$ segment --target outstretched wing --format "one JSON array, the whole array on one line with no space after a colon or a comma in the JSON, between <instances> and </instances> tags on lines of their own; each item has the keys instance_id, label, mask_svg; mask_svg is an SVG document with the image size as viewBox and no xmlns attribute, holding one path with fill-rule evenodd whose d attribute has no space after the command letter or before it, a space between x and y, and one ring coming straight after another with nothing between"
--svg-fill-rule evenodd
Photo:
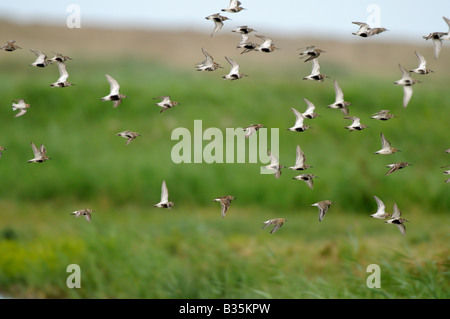
<instances>
[{"instance_id":1,"label":"outstretched wing","mask_svg":"<svg viewBox=\"0 0 450 319\"><path fill-rule=\"evenodd\" d=\"M66 81L69 76L68 72L67 72L65 63L61 62L57 62L58 69L60 74L60 78L56 81L61 82L62 82Z\"/></svg>"},{"instance_id":2,"label":"outstretched wing","mask_svg":"<svg viewBox=\"0 0 450 319\"><path fill-rule=\"evenodd\" d=\"M34 154L34 157L37 158L41 156L41 152L39 151L33 142L31 142L31 146Z\"/></svg>"},{"instance_id":3,"label":"outstretched wing","mask_svg":"<svg viewBox=\"0 0 450 319\"><path fill-rule=\"evenodd\" d=\"M118 95L119 93L120 86L118 82L111 76L107 74L105 74L106 77L110 85L110 95Z\"/></svg>"},{"instance_id":4,"label":"outstretched wing","mask_svg":"<svg viewBox=\"0 0 450 319\"><path fill-rule=\"evenodd\" d=\"M304 118L302 114L297 110L291 107L291 109L294 113L296 117L295 126L302 126L304 121Z\"/></svg>"},{"instance_id":5,"label":"outstretched wing","mask_svg":"<svg viewBox=\"0 0 450 319\"><path fill-rule=\"evenodd\" d=\"M336 102L343 101L344 99L344 95L342 90L337 81L338 80L334 80L334 85L336 96Z\"/></svg>"},{"instance_id":6,"label":"outstretched wing","mask_svg":"<svg viewBox=\"0 0 450 319\"><path fill-rule=\"evenodd\" d=\"M385 148L390 148L391 144L390 143L385 137L382 132L381 134L380 132L382 146L383 150Z\"/></svg>"},{"instance_id":7,"label":"outstretched wing","mask_svg":"<svg viewBox=\"0 0 450 319\"><path fill-rule=\"evenodd\" d=\"M404 95L403 98L403 106L406 108L413 94L413 90L412 86L403 86Z\"/></svg>"},{"instance_id":8,"label":"outstretched wing","mask_svg":"<svg viewBox=\"0 0 450 319\"><path fill-rule=\"evenodd\" d=\"M317 75L320 74L320 66L318 60L319 59L316 59L312 60L312 70L311 74L313 75Z\"/></svg>"},{"instance_id":9,"label":"outstretched wing","mask_svg":"<svg viewBox=\"0 0 450 319\"><path fill-rule=\"evenodd\" d=\"M296 154L296 161L295 166L300 167L302 167L304 164L306 160L306 156L305 155L301 149L299 145L297 145Z\"/></svg>"},{"instance_id":10,"label":"outstretched wing","mask_svg":"<svg viewBox=\"0 0 450 319\"><path fill-rule=\"evenodd\" d=\"M161 191L161 202L168 202L168 191L165 180L164 179L162 184Z\"/></svg>"}]
</instances>

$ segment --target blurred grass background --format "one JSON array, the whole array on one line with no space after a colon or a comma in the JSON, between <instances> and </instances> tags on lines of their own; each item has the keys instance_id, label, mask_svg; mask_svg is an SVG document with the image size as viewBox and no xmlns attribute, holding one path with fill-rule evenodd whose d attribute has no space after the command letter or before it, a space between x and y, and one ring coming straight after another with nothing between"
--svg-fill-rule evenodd
<instances>
[{"instance_id":1,"label":"blurred grass background","mask_svg":"<svg viewBox=\"0 0 450 319\"><path fill-rule=\"evenodd\" d=\"M114 31L82 30L77 33L52 28L54 36L44 40L31 35L39 29L27 27L28 35L16 27L9 26L10 34L26 49L13 52L1 52L0 65L1 72L0 145L7 147L0 161L2 181L0 185L0 292L15 297L48 298L449 298L448 239L449 188L440 167L450 163L450 156L443 151L449 147L448 66L450 62L445 46L438 61L429 60L436 73L415 77L423 82L414 86L414 94L407 108L401 106L403 90L391 83L400 78L399 57L408 69L416 65L413 45L373 44L324 42L328 53L321 58L322 72L332 77L321 84L300 79L311 71L310 64L297 59L300 40L280 39L283 50L267 55L254 52L244 55L234 50L237 38L224 35L225 43L196 36L187 51L169 52L170 45L158 50L147 44L146 51L134 53L131 43L141 45L145 38L139 31L136 38L121 36L126 45L110 55L108 46L99 51L98 37ZM192 130L196 119L202 119L203 128L216 127L222 130L258 123L280 130L280 162L286 166L294 165L296 144L300 145L312 167L307 172L318 176L311 191L303 182L292 180L296 172L284 170L280 179L258 173L261 164L174 164L170 157L172 147L179 141L171 141L171 132L180 126ZM61 89L48 86L59 77L55 65L40 69L27 66L36 58L27 48L38 48L50 55L51 50L60 51L55 43L64 43L62 53L75 59L66 63L73 86ZM359 116L369 129L350 133L343 127L350 124L340 111L327 108L334 100L333 78L338 80L347 101L351 102L350 115ZM368 217L377 210L373 195L381 197L390 213L395 201L408 221L406 238L395 227ZM310 130L300 133L287 132L295 121L290 106L305 111L304 97L313 102L320 117L309 121ZM105 73L117 79L127 97L116 110L111 103L99 100L110 92ZM205 45L224 69L209 73L197 72L192 65L202 60L201 46ZM220 54L236 58L247 78L231 82L220 79L230 68ZM66 266L79 263L82 273L82 289L67 289ZM374 263L381 266L381 289L366 288L366 266ZM45 145L52 160L37 165L25 163L32 157L31 142ZM161 180L166 180L174 207L171 211L151 207L160 200ZM168 95L182 104L161 114L152 97ZM262 222L275 217L285 217L289 220L276 234L261 230ZM213 198L228 194L236 196L226 217L220 218L220 205L212 202ZM381 148L380 131L402 152L386 156L373 154ZM17 118L11 108L11 99L25 98L32 106L24 116ZM316 208L309 205L325 198L334 201L324 220L319 224ZM80 208L94 208L92 223L73 218L69 213ZM386 123L370 119L370 115L381 109L389 109L397 116ZM414 165L385 177L387 164L406 160ZM142 134L128 146L116 133L128 129ZM80 46L81 32L91 35L84 53ZM184 36L161 33L159 39L171 42ZM379 59L385 47L393 47L395 54ZM359 58L349 61L345 52L352 52ZM59 36L68 36L64 42L57 42ZM354 52L360 46L364 56ZM433 52L428 45L422 51Z\"/></svg>"}]
</instances>

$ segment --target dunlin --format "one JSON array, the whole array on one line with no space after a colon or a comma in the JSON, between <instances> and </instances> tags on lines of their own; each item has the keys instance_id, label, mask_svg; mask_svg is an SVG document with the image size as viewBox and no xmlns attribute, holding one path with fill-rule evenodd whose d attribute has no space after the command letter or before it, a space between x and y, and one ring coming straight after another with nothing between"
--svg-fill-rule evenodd
<instances>
[{"instance_id":1,"label":"dunlin","mask_svg":"<svg viewBox=\"0 0 450 319\"><path fill-rule=\"evenodd\" d=\"M324 200L313 204L310 206L317 206L319 210L319 222L322 221L329 208L333 202L330 200Z\"/></svg>"},{"instance_id":2,"label":"dunlin","mask_svg":"<svg viewBox=\"0 0 450 319\"><path fill-rule=\"evenodd\" d=\"M81 216L84 216L87 221L90 222L91 222L91 213L95 211L91 209L82 209L73 212L69 214L71 215L75 215L76 219L77 218Z\"/></svg>"},{"instance_id":3,"label":"dunlin","mask_svg":"<svg viewBox=\"0 0 450 319\"><path fill-rule=\"evenodd\" d=\"M23 49L16 44L14 43L17 41L13 40L11 40L9 41L1 47L0 46L0 50L3 49L6 51L11 52L17 49Z\"/></svg>"},{"instance_id":4,"label":"dunlin","mask_svg":"<svg viewBox=\"0 0 450 319\"><path fill-rule=\"evenodd\" d=\"M274 219L268 220L262 223L264 224L262 228L263 229L264 229L270 225L274 225L273 229L270 231L270 235L271 234L277 231L287 220L284 218L276 218Z\"/></svg>"},{"instance_id":5,"label":"dunlin","mask_svg":"<svg viewBox=\"0 0 450 319\"><path fill-rule=\"evenodd\" d=\"M32 105L25 103L25 99L14 99L16 100L11 100L13 101L12 106L13 111L16 111L17 109L21 110L14 116L17 117L24 115L27 111L27 109Z\"/></svg>"},{"instance_id":6,"label":"dunlin","mask_svg":"<svg viewBox=\"0 0 450 319\"><path fill-rule=\"evenodd\" d=\"M385 205L383 201L376 196L374 194L373 196L377 204L377 209L376 213L369 215L372 217L378 219L385 219L390 217L392 215L385 211Z\"/></svg>"},{"instance_id":7,"label":"dunlin","mask_svg":"<svg viewBox=\"0 0 450 319\"><path fill-rule=\"evenodd\" d=\"M0 159L2 156L2 151L7 150L5 147L1 146L0 147Z\"/></svg>"},{"instance_id":8,"label":"dunlin","mask_svg":"<svg viewBox=\"0 0 450 319\"><path fill-rule=\"evenodd\" d=\"M345 128L349 130L349 132L356 131L354 130L359 131L369 127L368 126L360 123L360 118L355 116L347 116L349 117L344 117L344 119L348 119L352 120L352 122L349 126L345 126Z\"/></svg>"},{"instance_id":9,"label":"dunlin","mask_svg":"<svg viewBox=\"0 0 450 319\"><path fill-rule=\"evenodd\" d=\"M415 53L419 61L419 66L416 68L409 71L412 72L419 74L428 74L434 71L426 67L427 62L425 58L419 53L416 50Z\"/></svg>"},{"instance_id":10,"label":"dunlin","mask_svg":"<svg viewBox=\"0 0 450 319\"><path fill-rule=\"evenodd\" d=\"M434 47L434 55L436 59L439 57L442 46L442 42L441 38L447 34L448 33L442 32L434 32L422 37L426 40L432 39Z\"/></svg>"},{"instance_id":11,"label":"dunlin","mask_svg":"<svg viewBox=\"0 0 450 319\"><path fill-rule=\"evenodd\" d=\"M268 155L270 156L271 160L270 164L269 164L263 167L274 172L274 176L277 178L279 178L280 177L282 173L281 169L285 167L282 165L280 165L278 158L272 154L270 150L268 150Z\"/></svg>"},{"instance_id":12,"label":"dunlin","mask_svg":"<svg viewBox=\"0 0 450 319\"><path fill-rule=\"evenodd\" d=\"M222 76L222 78L226 79L235 80L240 79L245 76L247 76L248 75L239 72L239 65L233 60L232 59L225 56L225 59L230 63L231 67L231 68L228 74Z\"/></svg>"},{"instance_id":13,"label":"dunlin","mask_svg":"<svg viewBox=\"0 0 450 319\"><path fill-rule=\"evenodd\" d=\"M395 115L388 113L391 111L389 110L381 110L377 112L373 114L372 114L371 118L374 119L380 120L382 121L386 121L394 117L395 117Z\"/></svg>"},{"instance_id":14,"label":"dunlin","mask_svg":"<svg viewBox=\"0 0 450 319\"><path fill-rule=\"evenodd\" d=\"M42 143L39 150L37 148L33 142L31 142L31 146L34 154L34 158L29 160L28 159L28 163L41 163L51 158L46 155L47 151L44 145Z\"/></svg>"},{"instance_id":15,"label":"dunlin","mask_svg":"<svg viewBox=\"0 0 450 319\"><path fill-rule=\"evenodd\" d=\"M245 49L241 52L241 54L249 52L254 50L257 46L258 45L249 41L249 36L245 33L241 33L241 41L238 43L237 48L241 48Z\"/></svg>"},{"instance_id":16,"label":"dunlin","mask_svg":"<svg viewBox=\"0 0 450 319\"><path fill-rule=\"evenodd\" d=\"M443 17L444 21L447 23L448 27L448 32L433 32L426 36L422 37L426 40L432 39L433 40L434 50L434 54L436 59L438 58L442 47L442 40L450 40L450 19L449 19L444 16Z\"/></svg>"},{"instance_id":17,"label":"dunlin","mask_svg":"<svg viewBox=\"0 0 450 319\"><path fill-rule=\"evenodd\" d=\"M166 110L174 107L180 104L179 102L173 101L170 98L170 96L158 96L160 97L155 97L152 99L161 99L161 101L157 103L154 104L162 108L160 112L161 113Z\"/></svg>"},{"instance_id":18,"label":"dunlin","mask_svg":"<svg viewBox=\"0 0 450 319\"><path fill-rule=\"evenodd\" d=\"M126 144L127 145L137 137L141 135L140 134L136 132L133 132L129 130L128 130L115 134L117 135L127 139Z\"/></svg>"},{"instance_id":19,"label":"dunlin","mask_svg":"<svg viewBox=\"0 0 450 319\"><path fill-rule=\"evenodd\" d=\"M408 166L412 166L413 165L407 162L395 162L397 163L392 163L385 166L390 168L385 175L386 176L400 169L402 169Z\"/></svg>"},{"instance_id":20,"label":"dunlin","mask_svg":"<svg viewBox=\"0 0 450 319\"><path fill-rule=\"evenodd\" d=\"M394 82L394 84L403 86L404 95L403 100L403 106L406 108L411 98L413 93L413 89L412 86L416 83L420 83L420 81L413 79L410 75L410 73L399 64L399 68L401 69L403 76L400 80Z\"/></svg>"},{"instance_id":21,"label":"dunlin","mask_svg":"<svg viewBox=\"0 0 450 319\"><path fill-rule=\"evenodd\" d=\"M315 110L315 105L310 101L304 98L303 100L305 101L307 105L307 109L306 110L302 115L304 118L311 119L315 118L319 116L318 114L314 112Z\"/></svg>"},{"instance_id":22,"label":"dunlin","mask_svg":"<svg viewBox=\"0 0 450 319\"><path fill-rule=\"evenodd\" d=\"M388 31L387 29L382 27L374 28L370 28L370 27L367 23L359 22L351 22L354 24L359 25L359 30L351 34L356 35L362 37L369 37L383 32Z\"/></svg>"},{"instance_id":23,"label":"dunlin","mask_svg":"<svg viewBox=\"0 0 450 319\"><path fill-rule=\"evenodd\" d=\"M69 76L68 72L67 72L65 63L63 62L56 62L57 64L60 76L57 81L49 85L52 87L67 87L73 85L72 83L67 81L67 79Z\"/></svg>"},{"instance_id":24,"label":"dunlin","mask_svg":"<svg viewBox=\"0 0 450 319\"><path fill-rule=\"evenodd\" d=\"M295 170L305 170L313 166L310 166L312 165L306 164L306 157L304 153L301 149L299 145L297 145L296 152L296 156L295 165L290 167L288 167L288 169Z\"/></svg>"},{"instance_id":25,"label":"dunlin","mask_svg":"<svg viewBox=\"0 0 450 319\"><path fill-rule=\"evenodd\" d=\"M51 61L47 59L47 55L42 52L38 50L32 49L29 50L34 53L37 57L37 59L31 64L29 65L33 66L40 67L45 67L51 63Z\"/></svg>"},{"instance_id":26,"label":"dunlin","mask_svg":"<svg viewBox=\"0 0 450 319\"><path fill-rule=\"evenodd\" d=\"M237 0L230 0L230 3L228 7L224 9L220 10L224 12L235 13L242 11L240 10L245 10L245 8L241 7L241 2Z\"/></svg>"},{"instance_id":27,"label":"dunlin","mask_svg":"<svg viewBox=\"0 0 450 319\"><path fill-rule=\"evenodd\" d=\"M226 196L222 196L214 199L213 201L220 202L221 206L221 212L222 218L224 218L231 203L231 200L237 199L233 196L229 195Z\"/></svg>"},{"instance_id":28,"label":"dunlin","mask_svg":"<svg viewBox=\"0 0 450 319\"><path fill-rule=\"evenodd\" d=\"M110 85L110 94L100 99L103 101L113 101L113 107L115 108L119 106L124 98L128 97L127 96L119 93L120 86L118 82L111 76L107 74L105 74L106 77Z\"/></svg>"},{"instance_id":29,"label":"dunlin","mask_svg":"<svg viewBox=\"0 0 450 319\"><path fill-rule=\"evenodd\" d=\"M263 43L258 45L254 50L257 51L268 53L272 52L279 48L276 47L272 39L263 35L254 35L257 37L263 40Z\"/></svg>"},{"instance_id":30,"label":"dunlin","mask_svg":"<svg viewBox=\"0 0 450 319\"><path fill-rule=\"evenodd\" d=\"M202 51L205 57L205 60L202 62L196 64L196 67L197 71L214 71L219 68L222 68L219 63L215 62L213 58L206 50L207 49L202 48Z\"/></svg>"},{"instance_id":31,"label":"dunlin","mask_svg":"<svg viewBox=\"0 0 450 319\"><path fill-rule=\"evenodd\" d=\"M393 213L391 218L390 219L385 221L385 223L395 224L403 235L406 235L406 227L403 225L404 223L409 221L401 217L402 214L398 207L396 203L394 203L393 209Z\"/></svg>"},{"instance_id":32,"label":"dunlin","mask_svg":"<svg viewBox=\"0 0 450 319\"><path fill-rule=\"evenodd\" d=\"M392 154L398 151L399 151L399 149L391 147L391 143L387 140L383 134L384 133L380 133L381 139L382 148L374 153L383 155Z\"/></svg>"},{"instance_id":33,"label":"dunlin","mask_svg":"<svg viewBox=\"0 0 450 319\"><path fill-rule=\"evenodd\" d=\"M211 35L212 38L223 26L223 21L228 20L230 19L228 17L222 16L218 13L210 15L204 18L211 21L212 21L215 23L215 27Z\"/></svg>"},{"instance_id":34,"label":"dunlin","mask_svg":"<svg viewBox=\"0 0 450 319\"><path fill-rule=\"evenodd\" d=\"M302 132L310 128L311 127L305 124L304 123L304 119L305 119L301 113L295 109L291 107L291 109L295 115L296 119L293 127L288 128L289 131Z\"/></svg>"},{"instance_id":35,"label":"dunlin","mask_svg":"<svg viewBox=\"0 0 450 319\"><path fill-rule=\"evenodd\" d=\"M168 191L165 180L164 179L162 184L161 191L161 198L160 202L154 205L153 206L153 207L164 208L170 208L174 206L174 203L169 201L168 200L168 195L169 197Z\"/></svg>"},{"instance_id":36,"label":"dunlin","mask_svg":"<svg viewBox=\"0 0 450 319\"><path fill-rule=\"evenodd\" d=\"M311 80L316 81L323 82L325 78L328 78L328 76L324 74L320 73L320 65L318 61L318 59L313 59L312 62L312 70L311 74L305 77L303 77L303 80Z\"/></svg>"},{"instance_id":37,"label":"dunlin","mask_svg":"<svg viewBox=\"0 0 450 319\"><path fill-rule=\"evenodd\" d=\"M335 102L332 104L328 105L329 108L336 109L340 109L344 115L348 115L349 111L348 106L352 104L350 102L344 101L344 95L342 90L337 81L338 80L334 80L335 96Z\"/></svg>"},{"instance_id":38,"label":"dunlin","mask_svg":"<svg viewBox=\"0 0 450 319\"><path fill-rule=\"evenodd\" d=\"M54 53L54 57L48 60L55 62L61 62L63 63L69 60L71 60L73 59L68 56L65 56L60 53Z\"/></svg>"},{"instance_id":39,"label":"dunlin","mask_svg":"<svg viewBox=\"0 0 450 319\"><path fill-rule=\"evenodd\" d=\"M262 124L253 124L249 126L245 128L244 127L245 134L245 138L248 138L253 134L259 129L265 126Z\"/></svg>"},{"instance_id":40,"label":"dunlin","mask_svg":"<svg viewBox=\"0 0 450 319\"><path fill-rule=\"evenodd\" d=\"M252 32L257 31L255 29L251 28L246 25L244 26L240 26L235 29L231 30L231 32L234 32L244 34L248 34Z\"/></svg>"},{"instance_id":41,"label":"dunlin","mask_svg":"<svg viewBox=\"0 0 450 319\"><path fill-rule=\"evenodd\" d=\"M307 59L303 62L307 62L311 60L315 59L320 56L321 53L325 53L327 52L320 49L316 49L315 46L309 46L301 52L300 53L300 58L304 58L307 57Z\"/></svg>"},{"instance_id":42,"label":"dunlin","mask_svg":"<svg viewBox=\"0 0 450 319\"><path fill-rule=\"evenodd\" d=\"M299 175L294 177L291 179L300 180L301 180L305 182L310 189L313 189L313 179L316 178L317 178L317 176L313 174L301 174Z\"/></svg>"}]
</instances>

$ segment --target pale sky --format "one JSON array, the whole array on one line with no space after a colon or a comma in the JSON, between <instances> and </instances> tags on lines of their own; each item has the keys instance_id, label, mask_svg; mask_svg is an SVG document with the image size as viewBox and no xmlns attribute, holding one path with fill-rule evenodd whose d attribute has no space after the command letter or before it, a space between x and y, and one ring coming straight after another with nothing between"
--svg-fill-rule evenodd
<instances>
[{"instance_id":1,"label":"pale sky","mask_svg":"<svg viewBox=\"0 0 450 319\"><path fill-rule=\"evenodd\" d=\"M237 13L220 12L229 5L229 0L158 0L140 1L134 0L118 1L70 0L18 0L14 1L0 1L0 18L23 23L47 22L64 25L71 12L66 11L72 3L80 8L80 18L81 26L99 26L121 28L128 27L150 29L154 28L176 30L189 30L211 32L214 23L203 18L214 13L221 13L232 20L224 21L229 28L247 24L261 32L294 35L302 35L339 37L351 35L358 27L350 22L355 21L378 23L391 31L383 35L385 40L395 40L400 38L423 41L422 36L432 32L447 32L449 29L442 16L450 17L450 0L313 0L241 0L241 6L247 9Z\"/></svg>"}]
</instances>

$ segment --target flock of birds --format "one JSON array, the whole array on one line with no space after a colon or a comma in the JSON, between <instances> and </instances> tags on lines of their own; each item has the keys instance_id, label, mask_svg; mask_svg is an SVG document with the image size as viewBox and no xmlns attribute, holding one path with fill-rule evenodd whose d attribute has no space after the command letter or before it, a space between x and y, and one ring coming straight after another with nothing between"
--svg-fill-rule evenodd
<instances>
[{"instance_id":1,"label":"flock of birds","mask_svg":"<svg viewBox=\"0 0 450 319\"><path fill-rule=\"evenodd\" d=\"M75 85L67 80L69 76L66 67L66 62L73 59L56 52L50 60L42 51L30 49L37 57L31 66L43 68L54 63L57 64L60 77L49 86L62 88ZM249 34L257 31L247 26L240 26L230 31L241 34L241 39L236 48L243 49L242 54L254 51L269 53L274 52L277 48L270 37L262 35L255 36L264 41L258 45L249 40ZM415 53L419 61L418 67L408 71L399 64L403 77L393 83L404 88L403 107L407 107L413 93L412 86L420 81L412 78L411 73L424 75L434 72L427 68L425 59L417 50ZM350 125L344 127L350 131L361 131L369 126L361 124L361 119L355 116L348 116L350 102L345 101L343 92L337 81L334 79L335 102L327 106L333 109L338 109L344 114L344 118L353 121ZM395 202L392 214L386 212L386 208L383 202L377 196L373 195L377 205L377 211L371 217L383 220L387 223L396 225L402 234L406 235L406 228L404 224L407 220L401 217L402 213ZM328 76L321 73L318 59L321 54L327 52L312 45L305 48L299 54L307 62L312 61L312 73L302 78L305 80L323 82ZM291 108L295 116L295 124L287 130L295 132L302 132L310 128L305 122L319 116L315 111L315 106L310 100L303 99L307 106L306 112L300 112L294 108ZM120 86L116 79L106 73L106 78L110 86L110 93L100 99L103 101L113 101L113 108L118 107L127 96L119 92ZM449 32L433 32L423 38L433 40L435 57L437 59L441 50L443 40L450 40L450 20L443 17L449 28ZM202 47L205 59L195 65L196 70L211 72L223 67ZM359 22L351 22L360 28L351 34L362 37L370 37L389 30L385 28L371 28L367 23ZM306 164L306 156L297 144L295 165L286 168L297 171L303 171L313 166ZM41 163L49 159L46 148L42 143L39 149L31 142L34 158L30 159L27 163ZM232 59L226 56L225 58L231 66L230 72L222 77L226 80L237 80L247 76L239 71L239 65ZM170 208L174 206L173 202L169 201L169 194L165 179L162 183L160 202L152 206L159 208ZM265 168L272 171L277 179L281 176L281 169L285 168L269 150L270 162ZM221 29L224 23L228 18L217 13L208 16L204 19L213 21L215 25L211 37L215 36ZM221 204L221 215L223 219L236 196L225 195L212 200ZM392 154L397 151L381 132L381 149L374 153L383 155ZM181 103L171 100L169 96L160 96L153 98L162 100L155 104L161 108L160 113ZM12 105L13 111L19 110L15 117L23 116L30 106L24 99L15 99ZM274 233L286 222L286 218L274 218L263 222L263 229L273 224L270 233ZM329 200L323 200L311 205L319 208L319 221L322 221L333 201ZM239 0L230 0L229 6L221 11L231 13L237 13L244 9ZM385 122L395 116L388 110L381 110L370 117ZM385 175L390 174L413 164L406 162L399 162L386 165L390 168ZM304 181L309 188L313 189L314 174L301 174L292 178ZM141 134L127 130L116 134L126 139L127 145ZM76 217L84 216L87 221L91 222L92 209L81 209L70 213ZM247 139L265 125L253 124L243 129ZM11 52L17 49L22 49L12 40L4 44L0 49ZM6 148L0 145L0 157ZM450 170L445 170L444 175L450 175ZM446 149L445 153L450 153L450 149ZM450 178L444 182L450 182Z\"/></svg>"}]
</instances>

